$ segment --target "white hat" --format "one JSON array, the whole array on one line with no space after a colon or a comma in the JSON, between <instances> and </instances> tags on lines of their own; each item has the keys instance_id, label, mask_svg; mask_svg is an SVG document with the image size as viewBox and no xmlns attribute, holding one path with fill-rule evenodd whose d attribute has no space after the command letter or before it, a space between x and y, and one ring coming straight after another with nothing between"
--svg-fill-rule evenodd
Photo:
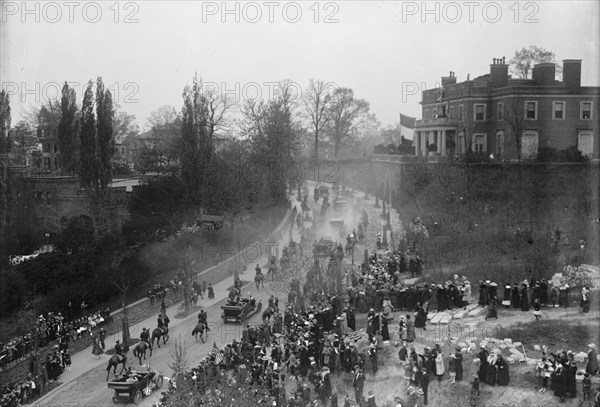
<instances>
[{"instance_id":1,"label":"white hat","mask_svg":"<svg viewBox=\"0 0 600 407\"><path fill-rule=\"evenodd\" d=\"M588 344L588 347L595 349L596 347L597 346L593 343L589 343L591 344Z\"/></svg>"},{"instance_id":2,"label":"white hat","mask_svg":"<svg viewBox=\"0 0 600 407\"><path fill-rule=\"evenodd\" d=\"M491 283L490 280L486 280L485 283L486 284L490 284Z\"/></svg>"}]
</instances>

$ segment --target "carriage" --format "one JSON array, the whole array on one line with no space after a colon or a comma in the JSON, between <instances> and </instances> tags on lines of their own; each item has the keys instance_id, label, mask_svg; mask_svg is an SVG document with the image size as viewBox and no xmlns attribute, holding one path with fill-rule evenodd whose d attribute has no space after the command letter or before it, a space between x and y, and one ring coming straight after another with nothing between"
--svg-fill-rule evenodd
<instances>
[{"instance_id":1,"label":"carriage","mask_svg":"<svg viewBox=\"0 0 600 407\"><path fill-rule=\"evenodd\" d=\"M262 303L260 302L257 304L255 299L242 298L238 305L227 305L221 306L222 312L222 318L224 323L231 321L238 323L243 323L251 316L261 311L262 307Z\"/></svg>"},{"instance_id":2,"label":"carriage","mask_svg":"<svg viewBox=\"0 0 600 407\"><path fill-rule=\"evenodd\" d=\"M330 239L321 238L320 240L315 242L313 246L313 251L315 258L326 257L330 255L336 248L336 244Z\"/></svg>"},{"instance_id":3,"label":"carriage","mask_svg":"<svg viewBox=\"0 0 600 407\"><path fill-rule=\"evenodd\" d=\"M151 394L154 390L158 390L162 387L164 379L162 373L150 370L147 372L135 372L138 380L135 382L127 382L128 378L126 375L114 381L108 382L108 388L114 391L112 398L113 403L117 404L121 401L133 402L135 405L139 405L142 401L143 397Z\"/></svg>"},{"instance_id":4,"label":"carriage","mask_svg":"<svg viewBox=\"0 0 600 407\"><path fill-rule=\"evenodd\" d=\"M336 212L345 212L349 207L349 203L341 197L339 197L334 203L334 208Z\"/></svg>"}]
</instances>

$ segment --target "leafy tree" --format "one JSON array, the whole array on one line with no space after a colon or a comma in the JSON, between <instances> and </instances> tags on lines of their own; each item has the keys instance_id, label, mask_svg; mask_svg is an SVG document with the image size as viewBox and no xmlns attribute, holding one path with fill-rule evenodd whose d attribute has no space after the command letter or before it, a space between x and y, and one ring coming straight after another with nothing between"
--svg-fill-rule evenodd
<instances>
[{"instance_id":1,"label":"leafy tree","mask_svg":"<svg viewBox=\"0 0 600 407\"><path fill-rule=\"evenodd\" d=\"M66 81L62 89L61 105L61 117L58 126L58 135L59 147L61 155L61 161L63 170L70 173L77 171L79 155L79 116L75 90L68 85Z\"/></svg>"},{"instance_id":2,"label":"leafy tree","mask_svg":"<svg viewBox=\"0 0 600 407\"><path fill-rule=\"evenodd\" d=\"M267 194L267 201L280 203L286 200L288 183L294 180L297 172L296 158L300 148L300 136L303 131L294 111L293 95L289 83L285 81L280 83L278 94L269 102L248 101L243 110L245 120L244 134L250 141L250 147L251 155L250 162L252 166L260 168L260 181Z\"/></svg>"},{"instance_id":3,"label":"leafy tree","mask_svg":"<svg viewBox=\"0 0 600 407\"><path fill-rule=\"evenodd\" d=\"M556 63L556 56L553 52L537 46L532 45L527 48L523 47L521 50L517 50L511 60L509 61L511 72L521 79L526 79L530 78L530 74L534 65L541 63ZM556 69L559 76L562 72L562 67L558 64Z\"/></svg>"},{"instance_id":4,"label":"leafy tree","mask_svg":"<svg viewBox=\"0 0 600 407\"><path fill-rule=\"evenodd\" d=\"M214 142L212 138L213 134L209 131L208 108L208 100L202 89L202 81L194 75L192 86L186 86L183 93L184 105L182 111L182 132L181 155L181 176L189 198L192 202L206 204L208 196L208 188L210 181L208 174L214 155Z\"/></svg>"},{"instance_id":5,"label":"leafy tree","mask_svg":"<svg viewBox=\"0 0 600 407\"><path fill-rule=\"evenodd\" d=\"M330 119L329 111L332 101L331 89L322 80L311 78L303 99L305 108L314 137L314 158L318 159L319 137L321 132Z\"/></svg>"},{"instance_id":6,"label":"leafy tree","mask_svg":"<svg viewBox=\"0 0 600 407\"><path fill-rule=\"evenodd\" d=\"M328 124L328 131L333 142L334 146L334 155L337 157L339 153L340 145L345 139L354 135L364 126L369 118L369 103L362 99L355 99L353 90L349 88L338 88L333 92L331 105L329 113L330 117Z\"/></svg>"},{"instance_id":7,"label":"leafy tree","mask_svg":"<svg viewBox=\"0 0 600 407\"><path fill-rule=\"evenodd\" d=\"M80 144L80 179L81 183L88 191L93 192L97 195L99 194L99 182L96 163L96 118L94 112L94 101L93 82L89 81L83 98L81 117Z\"/></svg>"},{"instance_id":8,"label":"leafy tree","mask_svg":"<svg viewBox=\"0 0 600 407\"><path fill-rule=\"evenodd\" d=\"M11 145L11 152L16 158L16 163L19 165L25 165L27 152L37 148L39 140L34 129L33 130L26 121L22 120L17 123L18 124L9 131L9 137Z\"/></svg>"},{"instance_id":9,"label":"leafy tree","mask_svg":"<svg viewBox=\"0 0 600 407\"><path fill-rule=\"evenodd\" d=\"M97 80L96 98L97 120L97 125L96 134L98 150L97 151L97 163L99 183L103 198L107 191L108 184L112 178L112 173L111 158L114 153L114 143L113 130L114 111L111 92L105 88L101 76Z\"/></svg>"},{"instance_id":10,"label":"leafy tree","mask_svg":"<svg viewBox=\"0 0 600 407\"><path fill-rule=\"evenodd\" d=\"M114 108L113 127L113 137L116 143L121 143L125 142L129 138L135 138L139 133L139 127L136 122L136 116L120 110L120 105L115 104Z\"/></svg>"}]
</instances>

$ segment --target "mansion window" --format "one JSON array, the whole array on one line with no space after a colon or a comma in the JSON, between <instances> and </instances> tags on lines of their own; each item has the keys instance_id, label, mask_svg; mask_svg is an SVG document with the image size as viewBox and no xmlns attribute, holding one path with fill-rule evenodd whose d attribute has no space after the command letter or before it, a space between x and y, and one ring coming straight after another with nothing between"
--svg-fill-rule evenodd
<instances>
[{"instance_id":1,"label":"mansion window","mask_svg":"<svg viewBox=\"0 0 600 407\"><path fill-rule=\"evenodd\" d=\"M429 120L429 110L425 110L424 118L425 120Z\"/></svg>"},{"instance_id":2,"label":"mansion window","mask_svg":"<svg viewBox=\"0 0 600 407\"><path fill-rule=\"evenodd\" d=\"M591 120L592 118L592 102L581 102L580 105L580 119L585 120Z\"/></svg>"},{"instance_id":3,"label":"mansion window","mask_svg":"<svg viewBox=\"0 0 600 407\"><path fill-rule=\"evenodd\" d=\"M479 155L484 155L487 151L486 134L475 134L473 137L473 152Z\"/></svg>"},{"instance_id":4,"label":"mansion window","mask_svg":"<svg viewBox=\"0 0 600 407\"><path fill-rule=\"evenodd\" d=\"M564 120L565 118L565 102L553 102L553 119L558 120Z\"/></svg>"},{"instance_id":5,"label":"mansion window","mask_svg":"<svg viewBox=\"0 0 600 407\"><path fill-rule=\"evenodd\" d=\"M465 106L461 105L459 107L459 115L458 120L462 122L464 118L464 107Z\"/></svg>"},{"instance_id":6,"label":"mansion window","mask_svg":"<svg viewBox=\"0 0 600 407\"><path fill-rule=\"evenodd\" d=\"M484 104L475 104L474 117L474 121L484 121L485 119L485 111L486 105Z\"/></svg>"},{"instance_id":7,"label":"mansion window","mask_svg":"<svg viewBox=\"0 0 600 407\"><path fill-rule=\"evenodd\" d=\"M532 120L537 120L537 101L525 101L524 105L525 109L525 119Z\"/></svg>"},{"instance_id":8,"label":"mansion window","mask_svg":"<svg viewBox=\"0 0 600 407\"><path fill-rule=\"evenodd\" d=\"M503 119L504 107L502 102L499 102L497 106L497 121L502 121Z\"/></svg>"},{"instance_id":9,"label":"mansion window","mask_svg":"<svg viewBox=\"0 0 600 407\"><path fill-rule=\"evenodd\" d=\"M449 109L449 116L450 118L454 118L454 106L450 106Z\"/></svg>"}]
</instances>

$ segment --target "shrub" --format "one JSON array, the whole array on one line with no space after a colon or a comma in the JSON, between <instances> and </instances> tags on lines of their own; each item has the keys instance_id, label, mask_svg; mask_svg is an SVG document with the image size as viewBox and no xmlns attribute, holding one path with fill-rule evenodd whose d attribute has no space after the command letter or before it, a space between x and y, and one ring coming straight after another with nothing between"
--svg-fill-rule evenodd
<instances>
[{"instance_id":1,"label":"shrub","mask_svg":"<svg viewBox=\"0 0 600 407\"><path fill-rule=\"evenodd\" d=\"M540 162L544 162L557 161L559 157L559 156L556 149L551 147L541 147L538 151L538 152L536 160Z\"/></svg>"}]
</instances>

